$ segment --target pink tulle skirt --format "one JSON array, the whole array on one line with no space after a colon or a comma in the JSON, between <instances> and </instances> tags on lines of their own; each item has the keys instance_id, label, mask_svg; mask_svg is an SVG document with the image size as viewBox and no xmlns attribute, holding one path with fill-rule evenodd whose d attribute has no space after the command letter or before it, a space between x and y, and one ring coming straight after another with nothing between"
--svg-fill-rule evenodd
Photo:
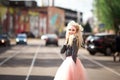
<instances>
[{"instance_id":1,"label":"pink tulle skirt","mask_svg":"<svg viewBox=\"0 0 120 80\"><path fill-rule=\"evenodd\" d=\"M74 61L73 61L71 56L67 57L66 58L61 65L57 71L55 76L54 79L55 80L87 80L86 77L86 73L84 68L82 64L78 58L77 59L75 64Z\"/></svg>"}]
</instances>

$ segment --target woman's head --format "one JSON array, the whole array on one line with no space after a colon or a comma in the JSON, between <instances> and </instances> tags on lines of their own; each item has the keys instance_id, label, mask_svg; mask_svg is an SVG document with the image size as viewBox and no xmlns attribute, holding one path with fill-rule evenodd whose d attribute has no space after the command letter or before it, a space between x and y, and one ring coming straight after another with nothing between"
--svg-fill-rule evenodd
<instances>
[{"instance_id":1,"label":"woman's head","mask_svg":"<svg viewBox=\"0 0 120 80\"><path fill-rule=\"evenodd\" d=\"M82 37L82 32L80 32L84 30L83 29L81 25L80 25L74 21L70 21L67 26L66 31L66 39L68 39L70 35L73 35L78 37L79 45L81 45L83 40Z\"/></svg>"},{"instance_id":2,"label":"woman's head","mask_svg":"<svg viewBox=\"0 0 120 80\"><path fill-rule=\"evenodd\" d=\"M82 26L77 23L74 21L70 21L67 26L67 27L66 31L68 35L74 35L81 32L82 30L83 32L83 30Z\"/></svg>"}]
</instances>

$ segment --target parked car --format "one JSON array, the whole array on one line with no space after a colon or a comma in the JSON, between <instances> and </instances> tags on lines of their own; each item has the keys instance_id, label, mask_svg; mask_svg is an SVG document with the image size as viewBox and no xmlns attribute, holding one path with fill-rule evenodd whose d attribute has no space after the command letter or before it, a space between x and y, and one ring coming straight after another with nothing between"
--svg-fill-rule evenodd
<instances>
[{"instance_id":1,"label":"parked car","mask_svg":"<svg viewBox=\"0 0 120 80\"><path fill-rule=\"evenodd\" d=\"M35 35L31 32L22 32L22 34L26 34L27 36L27 38L35 38Z\"/></svg>"},{"instance_id":2,"label":"parked car","mask_svg":"<svg viewBox=\"0 0 120 80\"><path fill-rule=\"evenodd\" d=\"M46 35L42 35L41 38L41 39L45 40L45 44L46 46L52 44L58 46L58 36L55 34L44 34Z\"/></svg>"},{"instance_id":3,"label":"parked car","mask_svg":"<svg viewBox=\"0 0 120 80\"><path fill-rule=\"evenodd\" d=\"M46 40L47 38L47 34L45 34L41 36L41 38L42 40Z\"/></svg>"},{"instance_id":4,"label":"parked car","mask_svg":"<svg viewBox=\"0 0 120 80\"><path fill-rule=\"evenodd\" d=\"M110 55L115 52L115 39L116 35L112 34L101 33L97 34L88 36L86 40L85 39L85 44L86 46L85 47L89 52L91 55L94 55L98 52L102 53L107 56L108 55Z\"/></svg>"},{"instance_id":5,"label":"parked car","mask_svg":"<svg viewBox=\"0 0 120 80\"><path fill-rule=\"evenodd\" d=\"M27 35L23 33L21 33L17 35L16 38L16 44L27 44Z\"/></svg>"},{"instance_id":6,"label":"parked car","mask_svg":"<svg viewBox=\"0 0 120 80\"><path fill-rule=\"evenodd\" d=\"M10 46L10 39L7 34L0 34L0 46Z\"/></svg>"}]
</instances>

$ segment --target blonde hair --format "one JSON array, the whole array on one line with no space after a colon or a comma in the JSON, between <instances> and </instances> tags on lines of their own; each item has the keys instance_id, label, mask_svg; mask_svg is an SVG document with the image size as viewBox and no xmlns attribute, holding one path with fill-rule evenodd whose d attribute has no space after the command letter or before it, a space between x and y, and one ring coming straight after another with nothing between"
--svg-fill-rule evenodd
<instances>
[{"instance_id":1,"label":"blonde hair","mask_svg":"<svg viewBox=\"0 0 120 80\"><path fill-rule=\"evenodd\" d=\"M83 31L83 27L74 21L70 21L67 26L66 31L66 42L70 45L72 45L73 40L76 36L77 42L77 44L79 48L80 48L83 42L82 31ZM72 27L73 25L76 29L76 34L72 35L69 35L68 31L70 27Z\"/></svg>"}]
</instances>

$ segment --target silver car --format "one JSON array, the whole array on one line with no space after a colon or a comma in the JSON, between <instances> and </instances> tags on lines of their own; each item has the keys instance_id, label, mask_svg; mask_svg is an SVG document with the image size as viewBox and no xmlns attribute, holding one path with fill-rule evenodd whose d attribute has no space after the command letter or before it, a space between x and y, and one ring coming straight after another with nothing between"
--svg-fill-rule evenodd
<instances>
[{"instance_id":1,"label":"silver car","mask_svg":"<svg viewBox=\"0 0 120 80\"><path fill-rule=\"evenodd\" d=\"M44 34L46 35L42 35L41 38L41 39L45 40L45 44L46 46L49 45L53 44L54 45L58 46L58 36L55 34Z\"/></svg>"},{"instance_id":2,"label":"silver car","mask_svg":"<svg viewBox=\"0 0 120 80\"><path fill-rule=\"evenodd\" d=\"M16 40L16 44L27 44L27 35L22 33L21 33L17 35Z\"/></svg>"}]
</instances>

